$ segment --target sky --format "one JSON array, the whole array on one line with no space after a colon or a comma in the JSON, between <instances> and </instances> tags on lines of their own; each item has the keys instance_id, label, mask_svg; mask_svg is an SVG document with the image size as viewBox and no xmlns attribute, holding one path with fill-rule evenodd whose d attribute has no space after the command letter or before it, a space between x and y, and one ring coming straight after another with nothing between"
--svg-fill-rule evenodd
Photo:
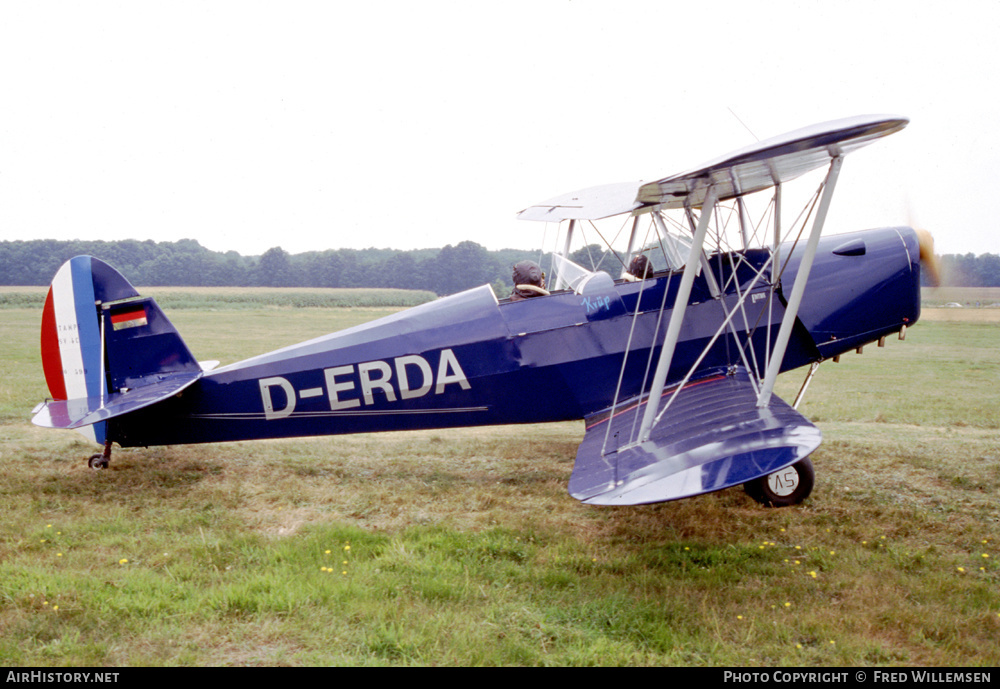
<instances>
[{"instance_id":1,"label":"sky","mask_svg":"<svg viewBox=\"0 0 1000 689\"><path fill-rule=\"evenodd\" d=\"M340 248L431 248L472 240L490 249L541 247L546 225L516 220L518 210L565 192L606 183L656 179L692 168L761 139L827 120L867 113L909 117L909 127L846 158L825 234L889 225L919 224L934 233L938 253L1000 253L1000 89L1000 4L992 1L778 1L706 3L638 0L376 1L92 1L6 0L0 11L0 239L196 239L208 249L256 255L278 245L289 253Z\"/></svg>"}]
</instances>

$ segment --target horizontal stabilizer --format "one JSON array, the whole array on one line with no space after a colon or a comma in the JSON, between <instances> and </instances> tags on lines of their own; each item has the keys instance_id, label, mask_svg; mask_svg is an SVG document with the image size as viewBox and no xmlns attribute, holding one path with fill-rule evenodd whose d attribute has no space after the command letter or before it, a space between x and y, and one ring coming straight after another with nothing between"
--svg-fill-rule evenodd
<instances>
[{"instance_id":1,"label":"horizontal stabilizer","mask_svg":"<svg viewBox=\"0 0 1000 689\"><path fill-rule=\"evenodd\" d=\"M32 420L35 425L51 428L70 429L81 428L144 408L178 394L202 377L202 372L171 374L160 381L121 393L109 393L105 398L97 397L90 397L67 400L50 400L38 406Z\"/></svg>"},{"instance_id":2,"label":"horizontal stabilizer","mask_svg":"<svg viewBox=\"0 0 1000 689\"><path fill-rule=\"evenodd\" d=\"M794 464L814 451L821 442L821 431L786 403L772 395L770 405L758 409L756 393L745 370L739 367L732 373L720 374L687 384L676 396L664 418L652 430L649 440L639 443L629 441L645 410L645 401L626 410L600 416L589 422L584 440L579 448L569 486L569 493L584 503L606 505L634 505L674 500L739 485ZM674 394L669 390L659 399L661 409Z\"/></svg>"}]
</instances>

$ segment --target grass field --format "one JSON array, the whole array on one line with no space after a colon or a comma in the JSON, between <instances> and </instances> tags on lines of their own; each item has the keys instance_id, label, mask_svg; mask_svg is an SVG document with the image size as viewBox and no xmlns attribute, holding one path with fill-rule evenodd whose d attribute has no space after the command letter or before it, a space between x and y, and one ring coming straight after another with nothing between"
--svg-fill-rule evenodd
<instances>
[{"instance_id":1,"label":"grass field","mask_svg":"<svg viewBox=\"0 0 1000 689\"><path fill-rule=\"evenodd\" d=\"M565 491L583 424L470 429L116 451L110 470L93 473L84 463L93 448L75 434L36 429L28 420L31 408L46 396L37 349L39 310L8 307L0 311L0 460L0 666L245 665L711 665L715 666L1000 665L1000 310L929 309L905 339L822 365L801 408L824 432L824 443L813 456L818 485L804 506L777 510L761 508L737 488L681 502L634 508L597 508L580 505ZM389 313L384 309L215 307L169 312L197 357L226 363ZM783 398L793 398L803 376L795 372L778 381Z\"/></svg>"},{"instance_id":2,"label":"grass field","mask_svg":"<svg viewBox=\"0 0 1000 689\"><path fill-rule=\"evenodd\" d=\"M967 307L990 307L995 308L1000 306L1000 287L944 287L922 288L922 301L925 306L936 307L951 303L957 303Z\"/></svg>"},{"instance_id":3,"label":"grass field","mask_svg":"<svg viewBox=\"0 0 1000 689\"><path fill-rule=\"evenodd\" d=\"M410 307L435 299L437 295L428 291L381 288L323 288L197 287L145 287L141 289L142 296L152 296L163 309L170 310L186 309L217 310L280 308ZM41 308L48 290L47 286L16 287L0 286L0 308Z\"/></svg>"}]
</instances>

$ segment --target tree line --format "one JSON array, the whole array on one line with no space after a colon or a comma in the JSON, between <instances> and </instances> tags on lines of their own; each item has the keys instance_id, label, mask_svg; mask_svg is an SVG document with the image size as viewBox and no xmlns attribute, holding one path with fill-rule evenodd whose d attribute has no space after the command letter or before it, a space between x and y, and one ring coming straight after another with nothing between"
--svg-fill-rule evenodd
<instances>
[{"instance_id":1,"label":"tree line","mask_svg":"<svg viewBox=\"0 0 1000 689\"><path fill-rule=\"evenodd\" d=\"M387 249L341 249L291 254L276 246L259 256L244 256L234 251L218 252L207 249L191 238L174 242L156 242L152 240L88 241L33 240L0 242L0 285L47 285L63 262L77 255L92 255L110 264L136 286L254 286L277 287L384 287L432 291L441 296L484 284L492 284L500 295L511 291L511 266L524 258L539 259L538 251L510 249L491 251L474 242L468 241L442 248L406 251Z\"/></svg>"},{"instance_id":2,"label":"tree line","mask_svg":"<svg viewBox=\"0 0 1000 689\"><path fill-rule=\"evenodd\" d=\"M490 283L499 296L508 294L512 288L511 265L526 258L539 259L538 251L512 249L490 250L470 240L438 249L409 250L377 249L341 249L291 254L276 246L259 256L243 256L235 251L215 252L201 246L197 240L186 239L174 242L156 242L152 240L86 241L33 240L0 242L0 285L47 285L63 262L77 255L93 255L109 263L137 286L379 287L426 290L443 295ZM940 256L944 286L1000 287L1000 254ZM588 268L603 249L595 244L571 253L572 259ZM599 266L617 277L621 266L613 258Z\"/></svg>"},{"instance_id":3,"label":"tree line","mask_svg":"<svg viewBox=\"0 0 1000 689\"><path fill-rule=\"evenodd\" d=\"M977 256L971 253L960 255L945 255L940 257L942 278L942 285L961 287L995 287L1000 286L1000 255L988 253Z\"/></svg>"}]
</instances>

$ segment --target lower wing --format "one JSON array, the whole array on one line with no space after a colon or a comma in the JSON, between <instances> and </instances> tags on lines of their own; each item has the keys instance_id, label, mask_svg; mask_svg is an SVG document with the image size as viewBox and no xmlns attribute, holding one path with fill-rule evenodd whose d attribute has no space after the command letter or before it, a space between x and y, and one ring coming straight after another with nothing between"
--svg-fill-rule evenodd
<instances>
[{"instance_id":1,"label":"lower wing","mask_svg":"<svg viewBox=\"0 0 1000 689\"><path fill-rule=\"evenodd\" d=\"M585 503L604 505L631 505L669 501L736 486L785 468L805 458L820 445L821 432L788 404L773 395L767 407L757 407L757 395L745 369L737 368L686 384L680 391L666 391L659 401L660 408L670 405L663 419L653 427L648 439L641 442L630 439L637 433L647 400L623 409L596 415L588 421L585 438L580 446L569 486L569 493Z\"/></svg>"}]
</instances>

